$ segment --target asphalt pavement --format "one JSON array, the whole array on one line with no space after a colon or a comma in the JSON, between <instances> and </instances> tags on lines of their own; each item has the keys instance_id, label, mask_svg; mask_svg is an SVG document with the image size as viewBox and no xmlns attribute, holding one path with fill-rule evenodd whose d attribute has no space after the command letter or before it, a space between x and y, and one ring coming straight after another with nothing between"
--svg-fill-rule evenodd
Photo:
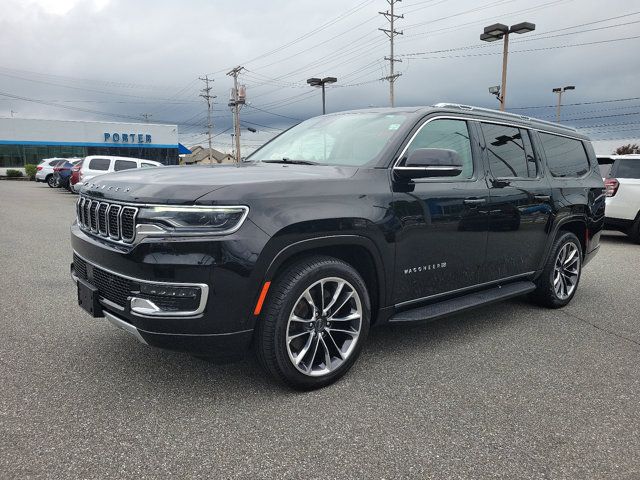
<instances>
[{"instance_id":1,"label":"asphalt pavement","mask_svg":"<svg viewBox=\"0 0 640 480\"><path fill-rule=\"evenodd\" d=\"M640 479L640 247L618 233L606 234L597 257L586 267L575 299L565 310L546 310L517 299L421 326L374 328L360 360L345 378L333 386L310 393L292 392L273 382L251 359L221 366L185 355L146 347L102 319L89 318L76 304L75 289L69 277L70 260L69 225L74 217L74 195L31 182L0 181L0 479L204 478L209 479L315 478L560 479Z\"/></svg>"}]
</instances>

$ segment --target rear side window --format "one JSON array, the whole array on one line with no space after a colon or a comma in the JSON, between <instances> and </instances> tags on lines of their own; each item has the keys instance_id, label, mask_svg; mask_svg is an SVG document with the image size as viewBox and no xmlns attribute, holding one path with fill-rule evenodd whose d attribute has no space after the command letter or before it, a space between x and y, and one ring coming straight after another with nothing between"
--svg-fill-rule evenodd
<instances>
[{"instance_id":1,"label":"rear side window","mask_svg":"<svg viewBox=\"0 0 640 480\"><path fill-rule=\"evenodd\" d=\"M58 165L60 162L60 160L55 160L50 162L49 161L48 165L53 167Z\"/></svg>"},{"instance_id":2,"label":"rear side window","mask_svg":"<svg viewBox=\"0 0 640 480\"><path fill-rule=\"evenodd\" d=\"M590 168L588 158L583 144L581 141L565 137L540 132L540 136L547 160L547 164L550 172L554 177L580 177L586 174Z\"/></svg>"},{"instance_id":3,"label":"rear side window","mask_svg":"<svg viewBox=\"0 0 640 480\"><path fill-rule=\"evenodd\" d=\"M141 164L141 168L157 167L156 166L155 164L154 164L143 162Z\"/></svg>"},{"instance_id":4,"label":"rear side window","mask_svg":"<svg viewBox=\"0 0 640 480\"><path fill-rule=\"evenodd\" d=\"M617 178L640 179L640 159L620 159L616 169L615 175Z\"/></svg>"},{"instance_id":5,"label":"rear side window","mask_svg":"<svg viewBox=\"0 0 640 480\"><path fill-rule=\"evenodd\" d=\"M137 163L136 161L124 160L116 160L115 162L114 171L118 171L137 168Z\"/></svg>"},{"instance_id":6,"label":"rear side window","mask_svg":"<svg viewBox=\"0 0 640 480\"><path fill-rule=\"evenodd\" d=\"M535 158L532 151L529 135L527 131L519 128L500 125L483 123L482 128L486 144L491 172L497 178L519 178L536 177L537 173Z\"/></svg>"},{"instance_id":7,"label":"rear side window","mask_svg":"<svg viewBox=\"0 0 640 480\"><path fill-rule=\"evenodd\" d=\"M90 160L88 167L91 170L101 170L105 171L109 169L110 164L110 160L105 158L95 158Z\"/></svg>"}]
</instances>

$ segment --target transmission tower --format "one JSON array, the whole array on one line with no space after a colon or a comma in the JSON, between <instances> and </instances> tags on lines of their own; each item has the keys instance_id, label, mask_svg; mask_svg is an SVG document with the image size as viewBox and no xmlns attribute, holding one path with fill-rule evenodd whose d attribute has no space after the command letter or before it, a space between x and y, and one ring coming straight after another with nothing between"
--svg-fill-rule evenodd
<instances>
[{"instance_id":1,"label":"transmission tower","mask_svg":"<svg viewBox=\"0 0 640 480\"><path fill-rule=\"evenodd\" d=\"M379 28L379 30L384 32L390 38L390 55L384 59L390 61L390 71L388 76L382 78L381 80L385 80L389 81L390 87L390 103L391 107L395 106L394 86L395 80L403 74L399 73L394 73L394 68L395 62L400 62L403 60L395 58L394 53L394 37L403 34L403 32L395 30L394 25L396 19L404 19L404 15L398 15L394 14L394 5L402 0L386 0L390 7L390 9L385 12L377 12L382 15L389 21L390 27L389 29Z\"/></svg>"},{"instance_id":2,"label":"transmission tower","mask_svg":"<svg viewBox=\"0 0 640 480\"><path fill-rule=\"evenodd\" d=\"M204 98L207 103L207 123L208 145L208 158L210 166L213 166L212 155L212 132L213 126L211 118L212 118L212 113L213 101L216 97L215 95L211 95L212 88L209 84L209 82L213 82L213 79L209 79L207 74L205 77L199 77L199 79L205 82L205 87L201 91L200 97Z\"/></svg>"},{"instance_id":3,"label":"transmission tower","mask_svg":"<svg viewBox=\"0 0 640 480\"><path fill-rule=\"evenodd\" d=\"M227 73L228 76L232 76L234 80L234 86L231 90L228 106L232 108L234 119L235 158L236 162L241 162L240 134L240 107L245 104L246 98L246 89L244 85L238 85L238 76L245 67L238 66Z\"/></svg>"}]
</instances>

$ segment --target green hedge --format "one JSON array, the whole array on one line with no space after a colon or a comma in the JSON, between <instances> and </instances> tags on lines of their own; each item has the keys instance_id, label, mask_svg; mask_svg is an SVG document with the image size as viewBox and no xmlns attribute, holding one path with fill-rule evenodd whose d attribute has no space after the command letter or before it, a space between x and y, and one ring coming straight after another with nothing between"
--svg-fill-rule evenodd
<instances>
[{"instance_id":1,"label":"green hedge","mask_svg":"<svg viewBox=\"0 0 640 480\"><path fill-rule=\"evenodd\" d=\"M34 164L26 164L24 168L25 168L25 172L28 177L32 180L34 179L37 171L37 166Z\"/></svg>"},{"instance_id":2,"label":"green hedge","mask_svg":"<svg viewBox=\"0 0 640 480\"><path fill-rule=\"evenodd\" d=\"M13 169L7 169L6 172L6 176L10 178L22 177L23 175L22 171Z\"/></svg>"}]
</instances>

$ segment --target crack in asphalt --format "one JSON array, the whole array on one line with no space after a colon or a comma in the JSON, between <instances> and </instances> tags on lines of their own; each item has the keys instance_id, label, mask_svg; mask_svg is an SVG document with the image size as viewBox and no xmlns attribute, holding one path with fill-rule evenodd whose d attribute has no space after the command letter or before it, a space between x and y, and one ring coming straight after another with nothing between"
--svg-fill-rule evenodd
<instances>
[{"instance_id":1,"label":"crack in asphalt","mask_svg":"<svg viewBox=\"0 0 640 480\"><path fill-rule=\"evenodd\" d=\"M640 347L640 342L630 338L626 337L615 332L602 327L583 318L575 314L562 310L560 312L568 316L578 320L586 324L591 326L596 329L625 341L629 342L639 347Z\"/></svg>"}]
</instances>

